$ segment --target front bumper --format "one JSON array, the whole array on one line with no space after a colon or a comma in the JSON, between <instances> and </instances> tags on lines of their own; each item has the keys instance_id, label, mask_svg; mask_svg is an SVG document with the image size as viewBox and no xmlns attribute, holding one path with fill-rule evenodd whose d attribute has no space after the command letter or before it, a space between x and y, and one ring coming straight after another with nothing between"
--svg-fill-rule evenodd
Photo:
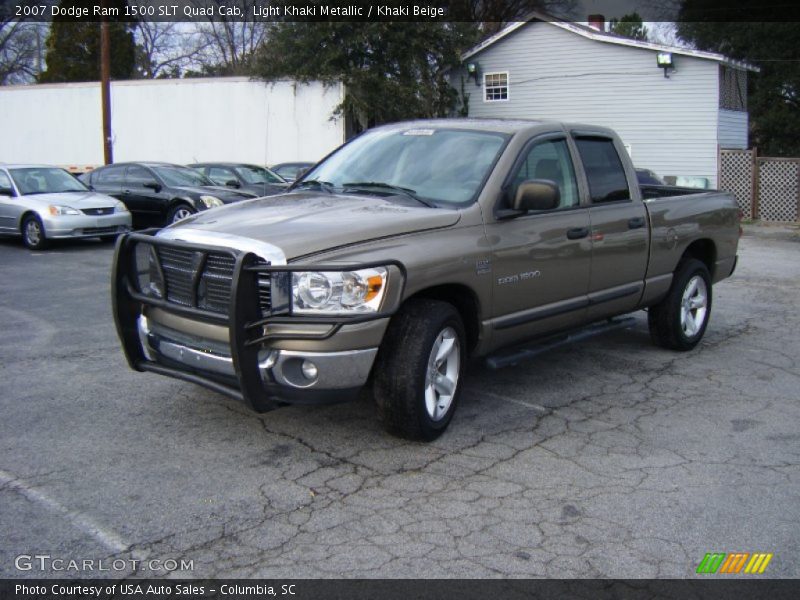
<instances>
[{"instance_id":1,"label":"front bumper","mask_svg":"<svg viewBox=\"0 0 800 600\"><path fill-rule=\"evenodd\" d=\"M82 238L117 235L132 231L131 213L114 213L109 215L96 216L84 215L75 215L47 216L42 218L45 234L48 239Z\"/></svg>"},{"instance_id":2,"label":"front bumper","mask_svg":"<svg viewBox=\"0 0 800 600\"><path fill-rule=\"evenodd\" d=\"M338 317L290 316L287 304L275 301L266 316L258 303L258 275L268 271L275 286L280 274L302 270L347 270L377 266L370 264L348 265L265 265L254 252L191 243L151 236L147 232L123 235L117 243L112 280L113 310L118 333L128 362L135 370L153 372L192 382L244 401L257 410L271 407L275 400L302 404L343 401L354 398L366 382L377 354L379 344L393 311ZM163 245L199 253L227 253L235 258L228 314L213 314L194 306L177 305L142 294L134 285L134 246L138 243ZM401 264L395 263L393 267L403 271Z\"/></svg>"},{"instance_id":3,"label":"front bumper","mask_svg":"<svg viewBox=\"0 0 800 600\"><path fill-rule=\"evenodd\" d=\"M378 349L378 347L331 352L300 351L264 347L258 355L258 369L264 389L270 399L306 403L331 402L350 400L363 386L368 377ZM167 366L173 365L201 376L206 375L236 382L236 371L228 345L211 339L188 336L184 333L164 326L141 315L138 319L139 340L147 360ZM307 369L313 369L310 376Z\"/></svg>"}]
</instances>

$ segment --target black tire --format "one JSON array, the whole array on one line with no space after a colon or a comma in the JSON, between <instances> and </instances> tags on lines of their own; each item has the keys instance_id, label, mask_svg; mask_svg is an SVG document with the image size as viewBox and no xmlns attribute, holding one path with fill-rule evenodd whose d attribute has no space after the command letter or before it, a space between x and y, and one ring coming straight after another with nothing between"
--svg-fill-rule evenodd
<instances>
[{"instance_id":1,"label":"black tire","mask_svg":"<svg viewBox=\"0 0 800 600\"><path fill-rule=\"evenodd\" d=\"M45 230L40 218L34 214L29 214L24 217L21 226L21 232L24 244L31 250L44 250L48 245Z\"/></svg>"},{"instance_id":2,"label":"black tire","mask_svg":"<svg viewBox=\"0 0 800 600\"><path fill-rule=\"evenodd\" d=\"M710 319L712 300L712 288L710 274L705 264L695 259L688 259L680 263L675 273L671 287L666 297L658 304L649 308L648 321L651 337L654 343L665 348L681 351L692 350L702 339ZM699 308L690 308L693 304L685 298L695 281L701 281L703 285L697 284L696 289L704 293L705 299L702 315ZM700 301L698 294L690 294L689 300L696 304Z\"/></svg>"},{"instance_id":3,"label":"black tire","mask_svg":"<svg viewBox=\"0 0 800 600\"><path fill-rule=\"evenodd\" d=\"M185 202L181 202L174 205L168 212L165 225L169 225L183 218L189 214L194 214L198 211Z\"/></svg>"},{"instance_id":4,"label":"black tire","mask_svg":"<svg viewBox=\"0 0 800 600\"><path fill-rule=\"evenodd\" d=\"M442 434L449 424L458 404L467 356L466 339L463 323L456 309L448 303L434 300L421 299L408 301L393 318L388 328L376 359L374 374L373 391L380 417L387 431L397 436L409 439L430 441ZM436 381L452 386L450 395L440 394L434 383L427 378L431 373L442 377ZM451 348L440 367L432 353L437 342L442 351ZM433 407L433 416L429 411L426 393L432 393Z\"/></svg>"}]
</instances>

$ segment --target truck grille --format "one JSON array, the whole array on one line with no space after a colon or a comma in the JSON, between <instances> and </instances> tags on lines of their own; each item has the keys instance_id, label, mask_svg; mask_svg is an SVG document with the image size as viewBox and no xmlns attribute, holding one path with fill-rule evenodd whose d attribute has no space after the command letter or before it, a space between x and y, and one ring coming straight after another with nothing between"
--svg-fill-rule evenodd
<instances>
[{"instance_id":1,"label":"truck grille","mask_svg":"<svg viewBox=\"0 0 800 600\"><path fill-rule=\"evenodd\" d=\"M236 258L232 255L216 252L205 252L189 249L166 246L157 246L157 254L164 277L167 301L184 306L194 307L220 314L228 314L231 299L231 290ZM268 273L260 273L259 278L259 294L258 301L262 314L268 314L271 307L271 287Z\"/></svg>"}]
</instances>

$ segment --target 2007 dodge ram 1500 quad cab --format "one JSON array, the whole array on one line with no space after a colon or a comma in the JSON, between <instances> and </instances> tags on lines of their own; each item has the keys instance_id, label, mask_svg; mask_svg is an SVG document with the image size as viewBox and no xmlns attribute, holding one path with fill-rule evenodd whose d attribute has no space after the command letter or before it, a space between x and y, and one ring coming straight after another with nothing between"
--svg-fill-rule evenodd
<instances>
[{"instance_id":1,"label":"2007 dodge ram 1500 quad cab","mask_svg":"<svg viewBox=\"0 0 800 600\"><path fill-rule=\"evenodd\" d=\"M182 379L246 401L256 410L267 410L278 402L309 403L350 399L369 382L386 429L404 437L432 440L446 428L456 408L468 358L491 356L530 340L547 339L644 308L654 341L668 349L689 350L700 341L708 324L714 283L731 275L736 264L739 233L738 210L731 195L722 192L638 185L634 168L619 138L610 129L552 122L455 119L398 123L370 130L331 153L284 194L242 202L196 214L162 230L124 235L117 242L112 288L116 326L130 367Z\"/></svg>"}]
</instances>

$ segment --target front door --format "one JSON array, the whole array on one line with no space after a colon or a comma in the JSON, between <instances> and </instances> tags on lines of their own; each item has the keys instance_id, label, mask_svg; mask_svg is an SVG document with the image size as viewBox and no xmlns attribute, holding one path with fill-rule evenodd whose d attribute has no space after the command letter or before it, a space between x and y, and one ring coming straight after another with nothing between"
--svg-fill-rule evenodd
<instances>
[{"instance_id":1,"label":"front door","mask_svg":"<svg viewBox=\"0 0 800 600\"><path fill-rule=\"evenodd\" d=\"M560 198L558 207L551 210L533 212L513 218L501 218L487 224L487 236L493 247L493 346L501 346L572 325L583 319L586 312L591 253L589 210L582 205L570 147L564 135L536 137L524 148L504 187L506 191L503 202L508 209L519 183L533 179L552 181L559 188Z\"/></svg>"}]
</instances>

